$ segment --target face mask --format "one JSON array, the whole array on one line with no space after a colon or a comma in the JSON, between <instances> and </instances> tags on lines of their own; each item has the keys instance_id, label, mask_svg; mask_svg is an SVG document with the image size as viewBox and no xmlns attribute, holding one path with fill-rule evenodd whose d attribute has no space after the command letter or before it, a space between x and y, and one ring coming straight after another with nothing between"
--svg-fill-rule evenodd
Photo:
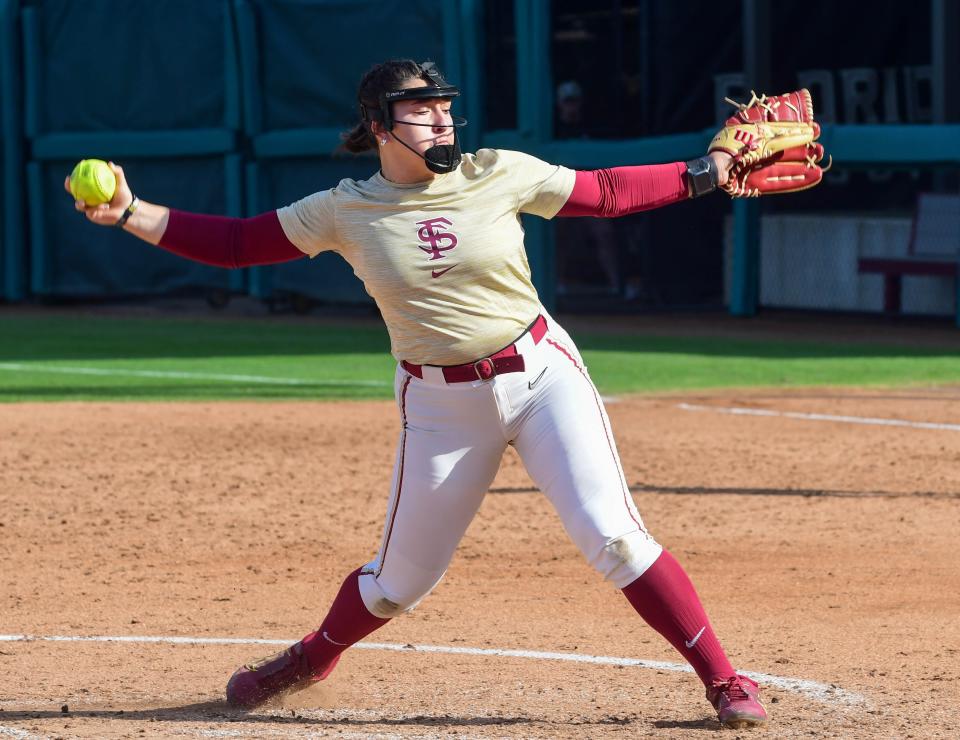
<instances>
[{"instance_id":1,"label":"face mask","mask_svg":"<svg viewBox=\"0 0 960 740\"><path fill-rule=\"evenodd\" d=\"M454 145L442 144L431 147L425 152L423 157L427 166L432 172L440 174L448 173L453 171L460 165L462 158L458 135L456 129L454 131Z\"/></svg>"},{"instance_id":2,"label":"face mask","mask_svg":"<svg viewBox=\"0 0 960 740\"><path fill-rule=\"evenodd\" d=\"M433 127L433 124L424 124L393 120L391 104L399 100L410 99L451 99L460 95L458 88L447 83L440 74L433 62L424 62L419 65L423 77L429 84L425 87L409 88L387 91L380 96L380 109L366 107L361 101L360 105L361 117L366 122L379 121L387 131L392 131L396 124ZM454 141L453 145L436 145L431 147L422 155L396 136L397 141L425 161L429 170L437 174L445 174L456 170L462 161L462 156L457 129L467 125L466 119L459 117L453 117Z\"/></svg>"},{"instance_id":3,"label":"face mask","mask_svg":"<svg viewBox=\"0 0 960 740\"><path fill-rule=\"evenodd\" d=\"M456 128L458 119L454 119L454 143L435 145L427 149L425 153L421 155L401 139L395 136L395 140L424 160L429 170L437 174L444 174L454 171L461 164L462 156L458 134ZM399 121L394 123L407 123L407 125L433 125L410 123ZM466 125L466 120L459 119L464 121L461 125Z\"/></svg>"}]
</instances>

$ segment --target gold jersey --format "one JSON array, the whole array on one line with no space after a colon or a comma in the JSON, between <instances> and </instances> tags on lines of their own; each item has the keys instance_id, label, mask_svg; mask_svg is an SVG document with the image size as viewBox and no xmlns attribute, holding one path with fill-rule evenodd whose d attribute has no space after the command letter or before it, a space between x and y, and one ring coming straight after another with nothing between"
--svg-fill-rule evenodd
<instances>
[{"instance_id":1,"label":"gold jersey","mask_svg":"<svg viewBox=\"0 0 960 740\"><path fill-rule=\"evenodd\" d=\"M575 181L575 172L518 152L482 148L475 154L464 154L459 169L424 183L395 184L378 173L366 180L343 179L336 187L313 194L277 211L286 238L311 258L326 250L336 251L349 263L382 313L389 333L393 357L418 364L455 365L479 359L511 343L539 315L540 302L531 280L519 215L524 212L551 219L568 199Z\"/></svg>"}]
</instances>

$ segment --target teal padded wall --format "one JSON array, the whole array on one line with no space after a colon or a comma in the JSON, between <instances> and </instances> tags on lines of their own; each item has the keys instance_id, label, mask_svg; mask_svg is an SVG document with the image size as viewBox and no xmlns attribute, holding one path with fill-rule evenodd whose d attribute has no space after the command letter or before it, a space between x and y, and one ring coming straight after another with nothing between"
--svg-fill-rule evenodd
<instances>
[{"instance_id":1,"label":"teal padded wall","mask_svg":"<svg viewBox=\"0 0 960 740\"><path fill-rule=\"evenodd\" d=\"M78 159L90 156L121 162L134 191L144 199L194 211L242 215L242 164L238 155L239 85L232 6L230 0L167 0L162 3L141 0L119 3L109 0L39 0L19 4L23 40L24 128L30 146L27 170L31 291L39 296L89 296L155 294L188 287L200 289L241 288L243 275L180 259L136 241L133 237L90 224L72 210L61 183ZM103 50L107 61L100 66L91 50Z\"/></svg>"},{"instance_id":2,"label":"teal padded wall","mask_svg":"<svg viewBox=\"0 0 960 740\"><path fill-rule=\"evenodd\" d=\"M23 165L20 90L19 38L15 0L0 0L0 297L9 301L21 300L25 296L26 286L25 266L26 246L23 207Z\"/></svg>"},{"instance_id":3,"label":"teal padded wall","mask_svg":"<svg viewBox=\"0 0 960 740\"><path fill-rule=\"evenodd\" d=\"M120 230L93 225L74 210L72 202L63 192L63 177L72 167L72 161L52 160L28 165L29 199L46 203L43 209L31 209L31 232L34 245L50 245L45 259L35 251L31 279L36 294L61 297L125 296L162 293L195 288L227 287L228 271L187 260L147 244ZM222 214L228 210L222 184L227 177L224 157L166 157L161 159L132 158L124 162L125 173L138 192L147 200L190 211ZM238 173L241 169L238 161L232 168Z\"/></svg>"},{"instance_id":4,"label":"teal padded wall","mask_svg":"<svg viewBox=\"0 0 960 740\"><path fill-rule=\"evenodd\" d=\"M12 132L8 132L10 125L11 112L7 110L11 96L7 91L12 75L8 68L10 64L9 47L12 35L7 22L7 5L5 0L0 0L0 298L8 298L8 244L10 237L7 219L10 205L6 196L8 186L8 161L10 144L8 140Z\"/></svg>"}]
</instances>

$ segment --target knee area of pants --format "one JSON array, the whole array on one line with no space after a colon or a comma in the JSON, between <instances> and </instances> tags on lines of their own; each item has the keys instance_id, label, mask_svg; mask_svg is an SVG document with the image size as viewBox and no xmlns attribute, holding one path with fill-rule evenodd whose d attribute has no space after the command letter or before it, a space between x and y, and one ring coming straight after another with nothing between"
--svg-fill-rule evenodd
<instances>
[{"instance_id":1,"label":"knee area of pants","mask_svg":"<svg viewBox=\"0 0 960 740\"><path fill-rule=\"evenodd\" d=\"M437 583L430 584L426 587L403 593L388 593L373 574L361 575L358 581L361 597L368 611L375 616L384 619L391 619L408 612L415 608Z\"/></svg>"},{"instance_id":2,"label":"knee area of pants","mask_svg":"<svg viewBox=\"0 0 960 740\"><path fill-rule=\"evenodd\" d=\"M601 574L619 588L625 587L642 575L656 560L662 551L662 547L646 532L636 531L615 539L606 544L597 567Z\"/></svg>"}]
</instances>

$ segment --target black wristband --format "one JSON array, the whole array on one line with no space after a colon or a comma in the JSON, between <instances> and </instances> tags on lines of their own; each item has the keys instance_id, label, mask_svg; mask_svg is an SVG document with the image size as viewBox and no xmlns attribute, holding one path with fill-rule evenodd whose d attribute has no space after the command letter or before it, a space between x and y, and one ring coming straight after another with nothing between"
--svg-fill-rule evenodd
<instances>
[{"instance_id":1,"label":"black wristband","mask_svg":"<svg viewBox=\"0 0 960 740\"><path fill-rule=\"evenodd\" d=\"M139 198L135 195L134 195L130 204L119 219L114 225L118 228L122 228L137 209L139 205Z\"/></svg>"},{"instance_id":2,"label":"black wristband","mask_svg":"<svg viewBox=\"0 0 960 740\"><path fill-rule=\"evenodd\" d=\"M719 174L712 160L708 157L703 157L686 162L688 178L692 197L698 197L714 191L718 187Z\"/></svg>"}]
</instances>

